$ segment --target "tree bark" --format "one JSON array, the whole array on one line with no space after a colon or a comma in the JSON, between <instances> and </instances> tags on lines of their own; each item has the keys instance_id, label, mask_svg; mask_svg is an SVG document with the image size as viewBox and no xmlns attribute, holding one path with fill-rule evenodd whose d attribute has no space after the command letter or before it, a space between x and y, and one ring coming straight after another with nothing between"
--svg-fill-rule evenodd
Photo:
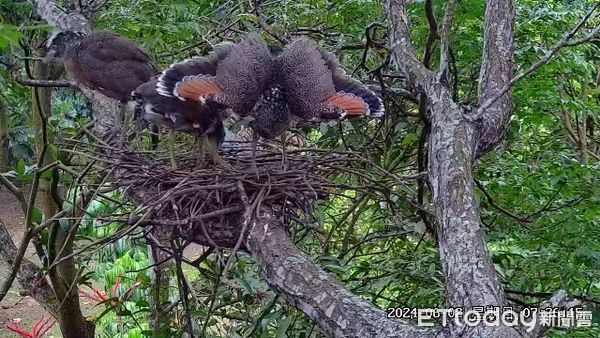
<instances>
[{"instance_id":1,"label":"tree bark","mask_svg":"<svg viewBox=\"0 0 600 338\"><path fill-rule=\"evenodd\" d=\"M410 32L406 8L407 0L386 0L393 60L419 95L427 100L430 110L431 133L428 142L429 181L431 188L443 270L446 280L447 306L467 307L505 304L505 296L486 245L473 185L472 168L475 157L492 148L501 138L510 116L510 93L505 94L485 111L480 121L471 122L467 117L471 110L452 101L452 93L435 72L425 68L418 58L410 42ZM513 327L463 327L452 325L441 330L427 330L403 321L387 318L386 313L351 293L296 247L283 226L271 210L262 208L260 218L252 220L248 235L241 249L250 253L260 267L265 278L274 291L313 320L329 335L337 337L525 337ZM480 89L480 102L486 101L495 89L511 79L514 26L514 5L513 1L489 0L487 4L485 31L486 53L481 71L487 73ZM122 128L119 103L83 87L79 87L93 103L95 118L94 133L115 149L128 150L128 144L120 136ZM51 0L36 0L36 7L42 16L57 27L68 26L57 22L59 16L66 20L70 17L47 7ZM239 227L223 229L207 227L206 232L218 231L219 244L235 243L240 232ZM135 203L135 194L143 194L146 187L130 187L129 191ZM117 167L111 172L117 180L124 172ZM503 65L489 65L500 61ZM499 124L492 126L492 120Z\"/></svg>"},{"instance_id":2,"label":"tree bark","mask_svg":"<svg viewBox=\"0 0 600 338\"><path fill-rule=\"evenodd\" d=\"M246 240L246 246L253 257L260 266L265 278L274 291L313 320L328 334L334 337L362 338L367 337L430 337L435 335L436 331L423 329L402 321L387 318L386 313L346 290L342 285L313 262L307 255L300 251L289 237L285 229L271 211L264 209L261 218L253 222L248 236Z\"/></svg>"},{"instance_id":3,"label":"tree bark","mask_svg":"<svg viewBox=\"0 0 600 338\"><path fill-rule=\"evenodd\" d=\"M51 88L34 87L31 89L32 111L32 115L33 127L35 135L37 153L41 154L43 146L52 144L52 136L48 132L45 141L42 132L43 134L42 117L47 120L52 114L51 96L53 92ZM51 195L51 181L42 179L39 184L36 202L36 206L46 218L50 218L57 211ZM52 80L58 78L60 72L54 67L49 66L42 62L35 62L33 68L32 76L36 79ZM41 166L47 165L51 160L51 152L47 150Z\"/></svg>"},{"instance_id":4,"label":"tree bark","mask_svg":"<svg viewBox=\"0 0 600 338\"><path fill-rule=\"evenodd\" d=\"M6 171L9 167L9 149L8 126L8 117L6 112L6 108L2 98L0 95L0 172Z\"/></svg>"},{"instance_id":5,"label":"tree bark","mask_svg":"<svg viewBox=\"0 0 600 338\"><path fill-rule=\"evenodd\" d=\"M44 309L54 317L57 318L59 313L58 308L58 303L52 289L45 276L43 271L38 268L35 264L27 259L23 259L17 277L18 281L31 297L44 307ZM0 255L9 265L13 265L18 249L0 218Z\"/></svg>"},{"instance_id":6,"label":"tree bark","mask_svg":"<svg viewBox=\"0 0 600 338\"><path fill-rule=\"evenodd\" d=\"M72 254L74 235L70 233L76 229L63 229L57 220L49 228L49 238L47 250L49 267L48 273L56 299L60 302L57 318L64 338L85 338L94 336L94 324L85 320L81 311L77 281L77 270L74 258L62 259ZM41 88L33 87L32 92L32 102L34 127L36 138L36 145L39 156L43 156L42 149L52 143L52 137L48 134L44 137L44 123L52 114L51 98L52 88ZM55 214L57 207L52 196L52 181L41 179L39 184L36 201L36 205L47 220ZM35 62L33 74L35 79L52 80L57 79L60 74L60 70L43 62ZM51 159L51 152L46 151L42 166L47 165ZM60 260L58 264L53 263Z\"/></svg>"},{"instance_id":7,"label":"tree bark","mask_svg":"<svg viewBox=\"0 0 600 338\"><path fill-rule=\"evenodd\" d=\"M428 180L431 188L434 213L442 266L446 281L446 307L501 306L506 302L503 289L487 248L480 218L479 208L474 192L472 166L478 153L489 149L501 138L510 114L510 94L499 100L488 110L480 129L466 118L470 110L453 101L450 88L442 81L443 77L427 69L418 59L410 40L410 28L406 8L407 0L387 0L386 4L390 27L390 39L394 61L401 71L405 73L411 84L424 94L420 97L426 99L429 107L430 133L428 144ZM486 99L497 86L502 86L511 79L512 68L514 6L511 1L489 0L487 4L485 42L489 50L484 58L484 84L481 89L481 99ZM516 337L521 335L513 329L505 327L467 327L450 324L446 333L453 337ZM490 66L490 62L503 63ZM506 69L511 71L508 75Z\"/></svg>"}]
</instances>

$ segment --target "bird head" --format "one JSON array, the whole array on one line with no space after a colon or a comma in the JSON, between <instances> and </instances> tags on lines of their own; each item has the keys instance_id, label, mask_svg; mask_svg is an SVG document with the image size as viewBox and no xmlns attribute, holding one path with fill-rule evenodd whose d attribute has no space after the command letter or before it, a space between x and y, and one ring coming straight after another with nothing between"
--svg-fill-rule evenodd
<instances>
[{"instance_id":1,"label":"bird head","mask_svg":"<svg viewBox=\"0 0 600 338\"><path fill-rule=\"evenodd\" d=\"M84 33L76 31L61 31L53 34L48 40L46 44L47 51L46 58L45 56L46 61L50 61L54 59L62 58L66 56L68 52L72 47L76 47L79 42L85 35Z\"/></svg>"},{"instance_id":2,"label":"bird head","mask_svg":"<svg viewBox=\"0 0 600 338\"><path fill-rule=\"evenodd\" d=\"M292 118L286 99L286 93L280 85L272 85L269 89L265 91L254 107L250 115L254 118L247 124L258 133L262 137L269 139L275 138L289 128Z\"/></svg>"}]
</instances>

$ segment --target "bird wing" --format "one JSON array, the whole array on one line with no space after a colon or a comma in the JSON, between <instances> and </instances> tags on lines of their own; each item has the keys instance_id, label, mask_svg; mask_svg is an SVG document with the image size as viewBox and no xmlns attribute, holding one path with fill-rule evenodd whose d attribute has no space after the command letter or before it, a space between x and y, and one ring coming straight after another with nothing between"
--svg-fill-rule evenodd
<instances>
[{"instance_id":1,"label":"bird wing","mask_svg":"<svg viewBox=\"0 0 600 338\"><path fill-rule=\"evenodd\" d=\"M125 58L118 60L108 60L100 56L93 50L81 50L78 54L76 61L80 72L73 75L77 78L80 77L85 78L88 83L94 88L101 90L107 96L124 101L128 100L132 91L141 84L149 80L155 74L155 70L149 63Z\"/></svg>"},{"instance_id":2,"label":"bird wing","mask_svg":"<svg viewBox=\"0 0 600 338\"><path fill-rule=\"evenodd\" d=\"M374 117L382 117L385 113L383 102L377 95L361 82L353 79L346 73L344 69L340 67L336 59L335 55L324 50L320 49L321 55L332 74L332 78L336 94L326 100L327 103L343 110L349 117L367 115ZM359 103L367 109L357 109Z\"/></svg>"},{"instance_id":3,"label":"bird wing","mask_svg":"<svg viewBox=\"0 0 600 338\"><path fill-rule=\"evenodd\" d=\"M216 95L221 94L214 91L219 87L213 77L216 75L218 63L227 57L233 47L232 43L225 42L215 45L213 52L206 57L196 57L171 64L168 68L163 71L158 80L157 86L157 90L159 94L170 97L177 97L182 100L186 99L196 101L201 101L206 95ZM204 83L210 88L209 93L204 93L203 88L202 81L211 83ZM178 95L178 89L181 89L183 95ZM186 85L185 82L191 82Z\"/></svg>"},{"instance_id":4,"label":"bird wing","mask_svg":"<svg viewBox=\"0 0 600 338\"><path fill-rule=\"evenodd\" d=\"M216 72L216 60L212 58L202 57L195 57L197 58L188 59L171 65L163 71L158 80L157 87L158 93L164 96L171 97L176 97L181 100L204 101L209 95L217 96L221 96L222 92L216 82L214 76Z\"/></svg>"},{"instance_id":5,"label":"bird wing","mask_svg":"<svg viewBox=\"0 0 600 338\"><path fill-rule=\"evenodd\" d=\"M133 41L123 36L110 32L99 31L101 32L95 32L87 38L82 41L81 49L91 48L97 52L98 57L108 61L109 60L119 61L124 60L136 60L142 62L146 62L150 63L151 57L144 51Z\"/></svg>"},{"instance_id":6,"label":"bird wing","mask_svg":"<svg viewBox=\"0 0 600 338\"><path fill-rule=\"evenodd\" d=\"M306 38L299 38L284 47L283 51L279 56L280 72L282 83L284 87L291 110L294 115L306 120L313 120L319 118L319 107L323 101L335 94L335 90L331 71L327 66L326 61L318 49L315 43Z\"/></svg>"},{"instance_id":7,"label":"bird wing","mask_svg":"<svg viewBox=\"0 0 600 338\"><path fill-rule=\"evenodd\" d=\"M336 57L320 48L313 42L307 38L300 38L285 47L280 59L285 88L292 112L301 119L316 121L324 119L334 119L369 115L373 117L381 117L384 113L383 103L379 97L364 85L348 76L338 64Z\"/></svg>"},{"instance_id":8,"label":"bird wing","mask_svg":"<svg viewBox=\"0 0 600 338\"><path fill-rule=\"evenodd\" d=\"M135 43L124 37L108 32L98 32L82 40L81 44L76 54L70 61L74 66L75 71L72 77L91 87L99 90L107 96L124 101L128 100L132 91L141 84L149 80L156 73L156 69L152 64L148 56L139 49Z\"/></svg>"},{"instance_id":9,"label":"bird wing","mask_svg":"<svg viewBox=\"0 0 600 338\"><path fill-rule=\"evenodd\" d=\"M216 81L222 89L224 94L225 103L241 116L247 115L260 97L269 87L275 70L274 61L267 46L258 39L248 39L231 47L226 57L218 63L216 74Z\"/></svg>"},{"instance_id":10,"label":"bird wing","mask_svg":"<svg viewBox=\"0 0 600 338\"><path fill-rule=\"evenodd\" d=\"M136 113L142 118L147 121L166 128L201 135L218 131L217 129L222 128L221 115L226 107L212 102L206 102L202 104L198 102L189 100L181 100L175 97L170 97L159 94L156 89L158 81L158 77L139 86L132 94L136 102Z\"/></svg>"}]
</instances>

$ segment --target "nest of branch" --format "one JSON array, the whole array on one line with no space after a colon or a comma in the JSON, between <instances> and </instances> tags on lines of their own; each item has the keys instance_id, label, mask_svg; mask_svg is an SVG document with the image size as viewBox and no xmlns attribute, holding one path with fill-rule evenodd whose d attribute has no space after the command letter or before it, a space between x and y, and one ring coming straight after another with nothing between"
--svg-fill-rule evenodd
<instances>
[{"instance_id":1,"label":"nest of branch","mask_svg":"<svg viewBox=\"0 0 600 338\"><path fill-rule=\"evenodd\" d=\"M332 195L343 195L346 189L368 193L379 190L386 195L389 186L401 180L368 160L359 153L312 149L287 149L284 155L281 149L268 145L259 148L253 158L250 142L226 142L220 153L226 165L212 163L208 156L202 161L198 161L198 154L182 145L178 148L177 169L173 169L165 151L152 151L134 150L129 147L114 147L99 139L95 145L69 138L64 144L74 153L101 162L100 169L109 172L109 181L125 189L127 195L137 208L128 221L130 225L144 226L148 229L162 228L182 239L217 248L234 248L246 223L258 216L257 211L267 209L281 220L282 224L289 224L289 220L301 220L311 215L316 202L328 198ZM359 186L336 183L329 179L334 173L343 173L363 183Z\"/></svg>"},{"instance_id":2,"label":"nest of branch","mask_svg":"<svg viewBox=\"0 0 600 338\"><path fill-rule=\"evenodd\" d=\"M289 149L283 154L281 149L268 148L258 150L254 161L248 144L228 145L221 155L228 165L214 164L206 157L202 162L193 154L177 159L178 169L172 169L169 160L163 157L151 159L138 153L122 153L113 165L121 171L115 183L132 191L139 209L129 222L147 226L170 227L188 240L210 246L231 248L237 241L244 221L256 216L256 211L265 207L271 210L284 222L291 217L299 217L312 214L315 202L336 193L337 185L326 178L337 167L342 167L350 160L347 155L304 149Z\"/></svg>"}]
</instances>

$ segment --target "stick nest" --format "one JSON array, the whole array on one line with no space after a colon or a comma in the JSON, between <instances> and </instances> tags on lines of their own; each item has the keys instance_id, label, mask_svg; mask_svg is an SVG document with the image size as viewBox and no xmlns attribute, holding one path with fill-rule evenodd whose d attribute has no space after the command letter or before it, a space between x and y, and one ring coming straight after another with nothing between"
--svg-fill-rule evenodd
<instances>
[{"instance_id":1,"label":"stick nest","mask_svg":"<svg viewBox=\"0 0 600 338\"><path fill-rule=\"evenodd\" d=\"M336 193L336 185L327 178L333 169L350 161L347 155L323 152L318 150L296 149L288 150L284 156L280 149L259 149L254 162L248 144L228 147L221 154L226 164L214 164L207 158L200 162L193 153L177 160L177 169L172 169L167 157L151 159L136 153L123 153L114 165L121 171L115 183L135 192L134 197L138 206L137 216L130 221L143 225L164 226L172 227L192 241L217 247L231 247L239 235L243 220L254 216L256 210L267 207L283 220L312 213L315 202Z\"/></svg>"}]
</instances>

